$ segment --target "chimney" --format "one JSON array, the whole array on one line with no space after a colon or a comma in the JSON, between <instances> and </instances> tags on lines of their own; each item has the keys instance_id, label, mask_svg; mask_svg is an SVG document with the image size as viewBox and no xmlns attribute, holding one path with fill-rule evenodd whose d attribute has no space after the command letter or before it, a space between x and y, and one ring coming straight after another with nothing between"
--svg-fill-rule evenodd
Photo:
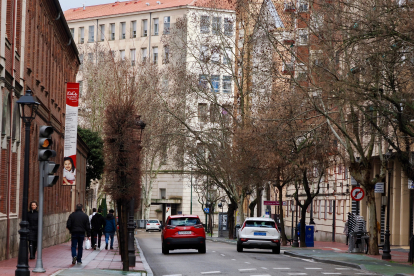
<instances>
[{"instance_id":1,"label":"chimney","mask_svg":"<svg viewBox=\"0 0 414 276\"><path fill-rule=\"evenodd\" d=\"M162 3L159 1L155 2L159 5Z\"/></svg>"},{"instance_id":2,"label":"chimney","mask_svg":"<svg viewBox=\"0 0 414 276\"><path fill-rule=\"evenodd\" d=\"M85 4L83 4L83 10L85 10Z\"/></svg>"},{"instance_id":3,"label":"chimney","mask_svg":"<svg viewBox=\"0 0 414 276\"><path fill-rule=\"evenodd\" d=\"M147 3L145 4L148 6L151 4Z\"/></svg>"}]
</instances>

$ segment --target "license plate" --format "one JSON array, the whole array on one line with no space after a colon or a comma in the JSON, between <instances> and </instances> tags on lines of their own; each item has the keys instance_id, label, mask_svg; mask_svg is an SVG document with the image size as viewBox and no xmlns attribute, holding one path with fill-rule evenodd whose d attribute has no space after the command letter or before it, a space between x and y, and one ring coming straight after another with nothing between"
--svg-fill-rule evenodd
<instances>
[{"instance_id":1,"label":"license plate","mask_svg":"<svg viewBox=\"0 0 414 276\"><path fill-rule=\"evenodd\" d=\"M266 236L266 233L264 232L254 232L254 235L257 236Z\"/></svg>"},{"instance_id":2,"label":"license plate","mask_svg":"<svg viewBox=\"0 0 414 276\"><path fill-rule=\"evenodd\" d=\"M179 231L178 234L181 235L187 235L191 234L191 231Z\"/></svg>"}]
</instances>

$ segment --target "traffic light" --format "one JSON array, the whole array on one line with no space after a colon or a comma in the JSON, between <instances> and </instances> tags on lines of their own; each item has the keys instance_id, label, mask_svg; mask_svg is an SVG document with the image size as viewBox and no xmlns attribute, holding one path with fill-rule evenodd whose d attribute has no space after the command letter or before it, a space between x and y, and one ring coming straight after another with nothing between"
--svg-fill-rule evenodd
<instances>
[{"instance_id":1,"label":"traffic light","mask_svg":"<svg viewBox=\"0 0 414 276\"><path fill-rule=\"evenodd\" d=\"M51 187L56 184L60 176L54 175L57 171L60 166L60 164L57 164L51 161L46 161L44 167L44 187Z\"/></svg>"},{"instance_id":2,"label":"traffic light","mask_svg":"<svg viewBox=\"0 0 414 276\"><path fill-rule=\"evenodd\" d=\"M40 161L40 168L43 180L43 187L51 187L57 183L59 176L54 175L57 171L60 165L52 161L49 161L49 158L56 156L56 152L50 148L53 143L51 137L53 131L53 127L49 126L42 126L39 131L39 147L38 156Z\"/></svg>"}]
</instances>

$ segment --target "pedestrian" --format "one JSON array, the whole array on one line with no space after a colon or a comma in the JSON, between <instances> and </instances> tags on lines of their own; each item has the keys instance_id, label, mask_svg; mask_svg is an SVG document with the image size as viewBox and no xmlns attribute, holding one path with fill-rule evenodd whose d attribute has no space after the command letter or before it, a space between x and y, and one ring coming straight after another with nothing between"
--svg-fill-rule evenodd
<instances>
[{"instance_id":1,"label":"pedestrian","mask_svg":"<svg viewBox=\"0 0 414 276\"><path fill-rule=\"evenodd\" d=\"M346 245L348 245L348 237L349 239L348 232L349 231L348 228L349 230L348 226L349 222L348 224L348 219L345 223L344 227L344 231L343 232L346 236Z\"/></svg>"},{"instance_id":2,"label":"pedestrian","mask_svg":"<svg viewBox=\"0 0 414 276\"><path fill-rule=\"evenodd\" d=\"M77 264L82 264L83 242L85 238L85 232L89 240L90 236L90 226L88 216L82 211L83 205L81 204L76 204L76 210L69 217L67 221L67 228L71 234L71 240L72 260L72 264L79 263ZM76 254L76 247L78 247L78 254Z\"/></svg>"},{"instance_id":3,"label":"pedestrian","mask_svg":"<svg viewBox=\"0 0 414 276\"><path fill-rule=\"evenodd\" d=\"M32 201L29 206L28 216L27 220L29 224L29 232L28 237L29 247L30 259L35 259L35 256L37 247L38 227L38 213L37 209L38 205L36 201Z\"/></svg>"},{"instance_id":4,"label":"pedestrian","mask_svg":"<svg viewBox=\"0 0 414 276\"><path fill-rule=\"evenodd\" d=\"M106 221L106 225L104 229L105 235L105 240L106 244L105 249L107 250L108 248L108 246L109 236L111 239L110 249L113 249L114 237L116 230L116 224L114 215L114 210L112 209L110 209L108 215L107 213Z\"/></svg>"},{"instance_id":5,"label":"pedestrian","mask_svg":"<svg viewBox=\"0 0 414 276\"><path fill-rule=\"evenodd\" d=\"M91 222L92 218L96 213L97 209L96 211L96 208L91 209L93 210L93 212L89 217L90 227L92 230L92 226Z\"/></svg>"},{"instance_id":6,"label":"pedestrian","mask_svg":"<svg viewBox=\"0 0 414 276\"><path fill-rule=\"evenodd\" d=\"M93 216L91 222L92 228L91 233L92 231L92 246L95 251L96 249L96 240L98 236L98 247L99 249L101 245L101 241L102 233L104 229L106 224L106 220L105 219L102 215L101 212L102 212L101 208L99 208L97 213Z\"/></svg>"},{"instance_id":7,"label":"pedestrian","mask_svg":"<svg viewBox=\"0 0 414 276\"><path fill-rule=\"evenodd\" d=\"M300 229L301 225L300 220L297 225L297 230L298 238L300 238Z\"/></svg>"}]
</instances>

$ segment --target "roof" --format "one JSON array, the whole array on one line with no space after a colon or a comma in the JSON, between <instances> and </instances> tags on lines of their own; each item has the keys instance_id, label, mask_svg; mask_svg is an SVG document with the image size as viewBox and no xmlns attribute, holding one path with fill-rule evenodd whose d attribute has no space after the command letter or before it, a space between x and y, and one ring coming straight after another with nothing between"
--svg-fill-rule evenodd
<instances>
[{"instance_id":1,"label":"roof","mask_svg":"<svg viewBox=\"0 0 414 276\"><path fill-rule=\"evenodd\" d=\"M212 8L216 8L228 10L233 10L235 0L134 0L132 1L117 1L112 3L74 8L69 9L64 12L65 17L67 21L91 18L101 17L124 14L139 12L151 11L159 9L164 9L188 6Z\"/></svg>"}]
</instances>

